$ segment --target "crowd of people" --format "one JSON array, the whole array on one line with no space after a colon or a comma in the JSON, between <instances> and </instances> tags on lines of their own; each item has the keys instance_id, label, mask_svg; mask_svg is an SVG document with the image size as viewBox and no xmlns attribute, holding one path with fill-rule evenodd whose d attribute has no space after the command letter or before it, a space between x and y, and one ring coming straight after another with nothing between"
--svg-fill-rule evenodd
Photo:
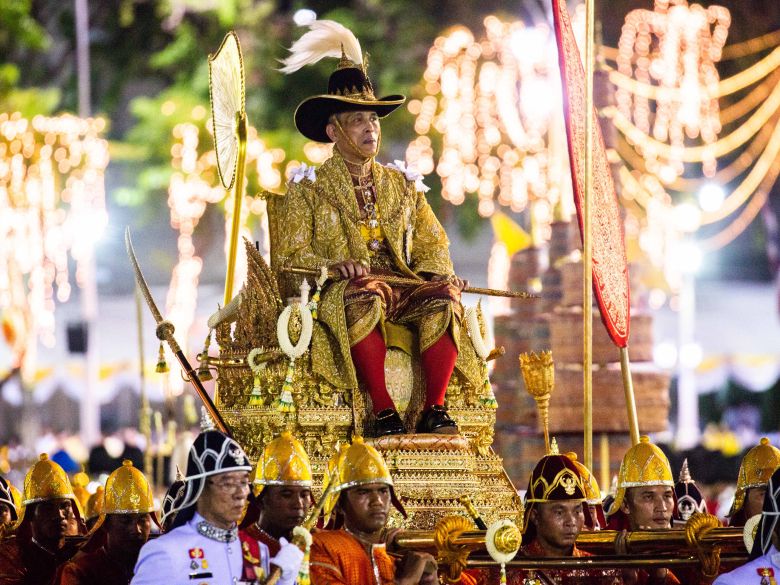
<instances>
[{"instance_id":1,"label":"crowd of people","mask_svg":"<svg viewBox=\"0 0 780 585\"><path fill-rule=\"evenodd\" d=\"M403 494L396 493L391 475L381 453L359 436L335 452L329 462L327 483L332 483L317 507L312 496L312 469L304 447L289 431L269 442L254 467L237 441L217 430L200 432L189 452L186 475L171 484L158 511L148 479L127 459L83 505L65 471L45 454L27 471L22 491L0 477L0 515L3 537L0 541L0 585L173 585L178 583L257 584L272 582L303 585L438 584L438 561L429 553L396 548L397 529L388 529L391 506L404 516ZM559 454L555 447L534 466L525 493L520 558L590 557L576 545L579 535L588 530L648 531L681 528L692 514L705 510L705 503L687 469L675 483L666 455L645 436L624 455L615 493L603 500L593 477L573 453ZM510 585L591 583L596 584L772 584L780 555L780 451L764 439L744 456L728 524L741 527L752 517L759 518L749 562L740 567L723 567L721 576L690 569L547 568L538 570L508 568L505 579ZM462 584L499 583L498 569L468 569L459 576Z\"/></svg>"}]
</instances>

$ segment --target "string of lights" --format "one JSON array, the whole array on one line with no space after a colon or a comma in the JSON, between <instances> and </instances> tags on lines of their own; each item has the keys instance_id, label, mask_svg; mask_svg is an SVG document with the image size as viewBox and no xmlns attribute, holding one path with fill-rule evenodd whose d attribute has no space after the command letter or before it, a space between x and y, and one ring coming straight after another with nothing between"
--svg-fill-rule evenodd
<instances>
[{"instance_id":1,"label":"string of lights","mask_svg":"<svg viewBox=\"0 0 780 585\"><path fill-rule=\"evenodd\" d=\"M23 375L29 374L34 363L38 339L46 346L53 346L55 341L54 301L66 302L72 293L68 262L69 255L76 261L75 282L78 287L84 284L85 268L92 260L95 245L106 225L104 172L109 159L107 142L102 136L106 126L102 118L81 118L71 115L52 117L36 116L30 120L17 113L0 113L0 242L0 304L3 308L2 327L6 341L13 351L14 366L22 368Z\"/></svg>"}]
</instances>

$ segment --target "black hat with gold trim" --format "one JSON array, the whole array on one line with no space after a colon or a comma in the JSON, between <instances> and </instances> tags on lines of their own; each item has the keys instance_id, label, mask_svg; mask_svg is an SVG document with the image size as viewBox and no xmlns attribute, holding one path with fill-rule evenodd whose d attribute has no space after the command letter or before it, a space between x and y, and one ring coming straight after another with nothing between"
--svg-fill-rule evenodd
<instances>
[{"instance_id":1,"label":"black hat with gold trim","mask_svg":"<svg viewBox=\"0 0 780 585\"><path fill-rule=\"evenodd\" d=\"M310 30L290 47L290 55L281 62L285 65L280 70L285 73L292 73L307 65L313 64L326 57L340 58L336 71L332 73L329 80L327 93L306 98L297 108L294 116L296 127L304 136L312 140L325 143L332 142L325 130L331 115L351 111L374 111L381 118L386 116L403 104L406 98L398 94L377 98L367 72L363 54L358 40L351 31L339 23L328 20L318 20L309 25Z\"/></svg>"},{"instance_id":2,"label":"black hat with gold trim","mask_svg":"<svg viewBox=\"0 0 780 585\"><path fill-rule=\"evenodd\" d=\"M530 521L531 512L537 504L541 504L561 501L580 502L586 506L587 497L578 468L570 458L558 453L557 446L553 439L553 445L550 453L539 460L531 474L525 498L525 504L523 534L523 542L531 542L536 536L535 527Z\"/></svg>"}]
</instances>

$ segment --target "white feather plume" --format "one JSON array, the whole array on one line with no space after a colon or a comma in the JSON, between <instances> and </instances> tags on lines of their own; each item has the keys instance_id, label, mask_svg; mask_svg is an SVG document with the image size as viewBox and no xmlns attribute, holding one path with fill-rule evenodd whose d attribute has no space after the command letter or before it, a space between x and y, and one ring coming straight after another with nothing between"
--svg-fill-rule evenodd
<instances>
[{"instance_id":1,"label":"white feather plume","mask_svg":"<svg viewBox=\"0 0 780 585\"><path fill-rule=\"evenodd\" d=\"M342 49L347 58L358 65L362 64L362 52L359 41L351 31L344 26L332 20L315 20L309 27L309 31L299 38L289 49L291 54L285 59L281 61L284 66L279 70L286 74L292 73L307 65L313 64L326 57L340 58L342 54Z\"/></svg>"}]
</instances>

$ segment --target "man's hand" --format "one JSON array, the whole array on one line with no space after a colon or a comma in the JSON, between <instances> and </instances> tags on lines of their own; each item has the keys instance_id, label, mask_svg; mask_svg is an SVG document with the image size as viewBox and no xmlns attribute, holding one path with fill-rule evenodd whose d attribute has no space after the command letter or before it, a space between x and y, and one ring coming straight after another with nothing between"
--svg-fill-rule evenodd
<instances>
[{"instance_id":1,"label":"man's hand","mask_svg":"<svg viewBox=\"0 0 780 585\"><path fill-rule=\"evenodd\" d=\"M469 283L467 280L463 280L455 275L434 275L430 277L430 281L434 282L449 281L455 286L462 292L464 288L468 287Z\"/></svg>"},{"instance_id":2,"label":"man's hand","mask_svg":"<svg viewBox=\"0 0 780 585\"><path fill-rule=\"evenodd\" d=\"M352 259L339 262L331 265L329 268L337 270L343 279L350 279L365 276L369 274L369 269L364 265Z\"/></svg>"},{"instance_id":3,"label":"man's hand","mask_svg":"<svg viewBox=\"0 0 780 585\"><path fill-rule=\"evenodd\" d=\"M429 553L414 551L408 551L396 566L395 585L438 585L437 564L433 556Z\"/></svg>"}]
</instances>

